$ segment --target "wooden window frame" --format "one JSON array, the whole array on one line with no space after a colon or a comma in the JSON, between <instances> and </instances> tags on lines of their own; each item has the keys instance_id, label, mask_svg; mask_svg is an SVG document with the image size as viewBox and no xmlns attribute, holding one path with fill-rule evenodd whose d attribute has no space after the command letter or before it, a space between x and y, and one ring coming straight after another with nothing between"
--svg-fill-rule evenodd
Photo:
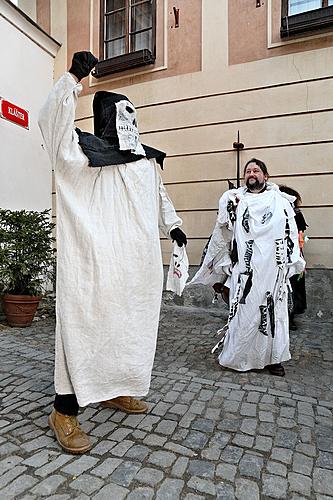
<instances>
[{"instance_id":1,"label":"wooden window frame","mask_svg":"<svg viewBox=\"0 0 333 500\"><path fill-rule=\"evenodd\" d=\"M156 4L157 0L152 0L152 37L151 50L146 48L135 51L130 51L130 39L133 34L148 31L147 28L133 32L129 32L130 7L134 7L146 1L144 0L126 0L125 7L118 10L125 10L125 35L115 38L125 38L126 53L121 55L105 59L105 18L107 14L105 11L106 0L100 0L100 29L99 40L100 62L96 65L93 77L100 78L110 74L116 73L137 67L154 64L156 57Z\"/></svg>"},{"instance_id":2,"label":"wooden window frame","mask_svg":"<svg viewBox=\"0 0 333 500\"><path fill-rule=\"evenodd\" d=\"M281 0L281 25L280 34L281 38L284 38L305 33L311 31L325 29L333 26L333 6L328 6L328 0L322 0L322 7L317 9L290 15L288 13L288 0Z\"/></svg>"}]
</instances>

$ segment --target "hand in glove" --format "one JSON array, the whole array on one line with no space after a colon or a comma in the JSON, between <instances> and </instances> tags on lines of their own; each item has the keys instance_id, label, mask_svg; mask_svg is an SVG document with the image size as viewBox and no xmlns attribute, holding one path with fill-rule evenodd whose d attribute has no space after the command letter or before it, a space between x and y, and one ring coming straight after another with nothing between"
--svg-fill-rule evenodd
<instances>
[{"instance_id":1,"label":"hand in glove","mask_svg":"<svg viewBox=\"0 0 333 500\"><path fill-rule=\"evenodd\" d=\"M71 67L68 71L77 77L79 81L83 78L89 75L91 71L95 66L99 60L90 52L84 51L74 53Z\"/></svg>"},{"instance_id":2,"label":"hand in glove","mask_svg":"<svg viewBox=\"0 0 333 500\"><path fill-rule=\"evenodd\" d=\"M181 247L182 247L184 243L186 246L187 242L187 238L185 234L179 227L176 228L170 231L170 235L173 241L175 240L180 248Z\"/></svg>"}]
</instances>

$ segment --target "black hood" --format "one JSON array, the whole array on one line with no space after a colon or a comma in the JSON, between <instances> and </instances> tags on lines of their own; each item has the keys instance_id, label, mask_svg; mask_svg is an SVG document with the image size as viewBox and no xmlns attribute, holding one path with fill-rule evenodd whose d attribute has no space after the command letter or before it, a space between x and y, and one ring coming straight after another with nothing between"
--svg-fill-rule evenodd
<instances>
[{"instance_id":1,"label":"black hood","mask_svg":"<svg viewBox=\"0 0 333 500\"><path fill-rule=\"evenodd\" d=\"M116 103L120 101L126 100L130 102L128 98L124 95L116 93L104 91L100 91L95 94L93 101L94 123L94 134L83 132L80 129L76 128L79 138L79 143L84 153L89 158L89 166L94 167L99 167L124 163L130 163L138 160L144 157L143 155L138 155L129 151L124 151L119 149L119 142L117 133L116 122L117 110ZM163 162L166 156L164 152L143 144L143 146L147 159L155 158L163 170Z\"/></svg>"}]
</instances>

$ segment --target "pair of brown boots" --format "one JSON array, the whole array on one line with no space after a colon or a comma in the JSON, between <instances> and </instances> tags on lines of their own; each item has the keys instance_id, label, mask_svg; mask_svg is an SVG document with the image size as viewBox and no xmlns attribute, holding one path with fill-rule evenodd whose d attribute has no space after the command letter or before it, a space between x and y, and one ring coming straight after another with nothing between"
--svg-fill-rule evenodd
<instances>
[{"instance_id":1,"label":"pair of brown boots","mask_svg":"<svg viewBox=\"0 0 333 500\"><path fill-rule=\"evenodd\" d=\"M74 454L82 454L91 449L91 443L86 433L81 430L78 420L76 416L68 416L60 413L54 409L50 415L48 420L50 428L52 429L58 442L63 449L68 452ZM115 408L130 414L141 413L147 412L148 408L147 404L130 396L121 396L116 398L102 402L102 406L106 408Z\"/></svg>"}]
</instances>

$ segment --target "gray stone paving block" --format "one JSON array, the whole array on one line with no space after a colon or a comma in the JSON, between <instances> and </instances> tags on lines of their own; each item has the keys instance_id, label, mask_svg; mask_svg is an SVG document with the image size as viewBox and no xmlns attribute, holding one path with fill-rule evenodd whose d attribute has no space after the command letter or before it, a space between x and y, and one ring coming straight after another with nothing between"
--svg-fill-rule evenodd
<instances>
[{"instance_id":1,"label":"gray stone paving block","mask_svg":"<svg viewBox=\"0 0 333 500\"><path fill-rule=\"evenodd\" d=\"M158 424L155 430L156 433L158 433L166 435L172 435L175 430L177 426L177 422L170 420L163 419L159 424Z\"/></svg>"},{"instance_id":2,"label":"gray stone paving block","mask_svg":"<svg viewBox=\"0 0 333 500\"><path fill-rule=\"evenodd\" d=\"M45 477L51 474L61 467L66 463L73 459L73 456L63 454L61 455L51 462L47 464L36 470L35 469L35 474L42 477Z\"/></svg>"},{"instance_id":3,"label":"gray stone paving block","mask_svg":"<svg viewBox=\"0 0 333 500\"><path fill-rule=\"evenodd\" d=\"M77 478L70 483L69 486L71 488L78 491L78 492L82 492L88 495L90 495L103 487L104 483L101 479L92 476L88 474L83 474Z\"/></svg>"},{"instance_id":4,"label":"gray stone paving block","mask_svg":"<svg viewBox=\"0 0 333 500\"><path fill-rule=\"evenodd\" d=\"M281 448L274 448L272 449L271 458L272 460L276 460L287 464L291 464L292 461L293 451L289 449Z\"/></svg>"},{"instance_id":5,"label":"gray stone paving block","mask_svg":"<svg viewBox=\"0 0 333 500\"><path fill-rule=\"evenodd\" d=\"M170 407L169 412L167 413L169 413L182 416L189 410L189 406L187 405L178 403Z\"/></svg>"},{"instance_id":6,"label":"gray stone paving block","mask_svg":"<svg viewBox=\"0 0 333 500\"><path fill-rule=\"evenodd\" d=\"M314 416L314 412L313 409L312 404L305 402L299 401L297 404L297 409L300 414L306 414L304 415Z\"/></svg>"},{"instance_id":7,"label":"gray stone paving block","mask_svg":"<svg viewBox=\"0 0 333 500\"><path fill-rule=\"evenodd\" d=\"M162 481L164 477L164 475L162 471L151 468L145 467L141 469L140 469L135 478L135 480L139 481L141 483L146 484L153 487Z\"/></svg>"},{"instance_id":8,"label":"gray stone paving block","mask_svg":"<svg viewBox=\"0 0 333 500\"><path fill-rule=\"evenodd\" d=\"M34 467L41 467L47 463L48 463L50 459L52 459L56 458L59 454L58 452L46 450L42 450L22 462L22 464Z\"/></svg>"},{"instance_id":9,"label":"gray stone paving block","mask_svg":"<svg viewBox=\"0 0 333 500\"><path fill-rule=\"evenodd\" d=\"M296 421L292 419L281 417L279 419L278 417L276 422L279 427L290 429L296 427L297 425Z\"/></svg>"},{"instance_id":10,"label":"gray stone paving block","mask_svg":"<svg viewBox=\"0 0 333 500\"><path fill-rule=\"evenodd\" d=\"M203 412L205 408L205 403L200 401L195 401L190 405L189 410L190 412L197 415L201 415Z\"/></svg>"},{"instance_id":11,"label":"gray stone paving block","mask_svg":"<svg viewBox=\"0 0 333 500\"><path fill-rule=\"evenodd\" d=\"M82 456L71 463L62 468L62 472L73 475L73 476L77 476L90 469L96 465L98 463L98 459L92 457L87 455Z\"/></svg>"},{"instance_id":12,"label":"gray stone paving block","mask_svg":"<svg viewBox=\"0 0 333 500\"><path fill-rule=\"evenodd\" d=\"M6 472L6 471L11 469L16 466L17 466L21 461L24 465L23 458L16 455L12 455L12 456L7 457L0 461L0 476Z\"/></svg>"},{"instance_id":13,"label":"gray stone paving block","mask_svg":"<svg viewBox=\"0 0 333 500\"><path fill-rule=\"evenodd\" d=\"M262 457L256 456L251 454L245 453L241 459L239 463L239 470L241 475L255 478L260 479L261 472L263 465L264 461Z\"/></svg>"},{"instance_id":14,"label":"gray stone paving block","mask_svg":"<svg viewBox=\"0 0 333 500\"><path fill-rule=\"evenodd\" d=\"M149 434L144 438L143 443L148 445L149 446L156 446L163 447L163 446L167 440L167 438L165 437L154 434Z\"/></svg>"},{"instance_id":15,"label":"gray stone paving block","mask_svg":"<svg viewBox=\"0 0 333 500\"><path fill-rule=\"evenodd\" d=\"M170 391L165 395L164 400L165 402L169 402L172 403L176 401L180 394L179 392L174 391ZM187 389L190 390L190 388Z\"/></svg>"},{"instance_id":16,"label":"gray stone paving block","mask_svg":"<svg viewBox=\"0 0 333 500\"><path fill-rule=\"evenodd\" d=\"M223 432L216 432L218 433L214 433L214 434L210 440L209 444L214 446L218 446L221 449L225 447L229 442L231 438L231 434Z\"/></svg>"},{"instance_id":17,"label":"gray stone paving block","mask_svg":"<svg viewBox=\"0 0 333 500\"><path fill-rule=\"evenodd\" d=\"M257 413L257 406L256 404L248 403L243 403L241 406L240 410L240 414L244 416L255 417Z\"/></svg>"},{"instance_id":18,"label":"gray stone paving block","mask_svg":"<svg viewBox=\"0 0 333 500\"><path fill-rule=\"evenodd\" d=\"M189 462L189 459L185 457L179 457L174 464L172 468L171 475L180 478L182 478L185 472Z\"/></svg>"},{"instance_id":19,"label":"gray stone paving block","mask_svg":"<svg viewBox=\"0 0 333 500\"><path fill-rule=\"evenodd\" d=\"M276 428L275 424L265 422L261 422L258 429L258 434L272 437L275 436L276 431L277 427Z\"/></svg>"},{"instance_id":20,"label":"gray stone paving block","mask_svg":"<svg viewBox=\"0 0 333 500\"><path fill-rule=\"evenodd\" d=\"M18 465L8 470L3 474L1 475L0 480L0 489L3 488L9 483L22 474L27 470L27 467L21 466Z\"/></svg>"},{"instance_id":21,"label":"gray stone paving block","mask_svg":"<svg viewBox=\"0 0 333 500\"><path fill-rule=\"evenodd\" d=\"M136 428L139 424L145 417L145 415L139 414L132 414L134 415L129 415L123 420L122 425L133 428Z\"/></svg>"},{"instance_id":22,"label":"gray stone paving block","mask_svg":"<svg viewBox=\"0 0 333 500\"><path fill-rule=\"evenodd\" d=\"M129 458L134 459L139 461L143 461L146 457L149 454L150 450L148 447L141 445L133 445L126 454L126 458Z\"/></svg>"},{"instance_id":23,"label":"gray stone paving block","mask_svg":"<svg viewBox=\"0 0 333 500\"><path fill-rule=\"evenodd\" d=\"M228 396L228 400L229 399L233 401L242 401L243 397L244 397L245 391L241 390L231 390Z\"/></svg>"},{"instance_id":24,"label":"gray stone paving block","mask_svg":"<svg viewBox=\"0 0 333 500\"><path fill-rule=\"evenodd\" d=\"M191 403L196 396L196 394L192 392L186 391L182 393L178 401L182 404L184 403L185 404Z\"/></svg>"},{"instance_id":25,"label":"gray stone paving block","mask_svg":"<svg viewBox=\"0 0 333 500\"><path fill-rule=\"evenodd\" d=\"M216 496L217 500L233 500L235 499L235 495L234 488L232 485L223 483L221 483L217 485L216 490Z\"/></svg>"},{"instance_id":26,"label":"gray stone paving block","mask_svg":"<svg viewBox=\"0 0 333 500\"><path fill-rule=\"evenodd\" d=\"M151 432L154 426L155 425L160 421L160 417L152 415L147 415L137 426L139 429Z\"/></svg>"},{"instance_id":27,"label":"gray stone paving block","mask_svg":"<svg viewBox=\"0 0 333 500\"><path fill-rule=\"evenodd\" d=\"M273 441L271 437L263 436L257 435L259 436L256 436L255 444L254 448L257 450L267 452L271 450Z\"/></svg>"},{"instance_id":28,"label":"gray stone paving block","mask_svg":"<svg viewBox=\"0 0 333 500\"><path fill-rule=\"evenodd\" d=\"M146 437L147 433L143 431L139 430L134 430L132 433L132 438L135 440L142 440Z\"/></svg>"},{"instance_id":29,"label":"gray stone paving block","mask_svg":"<svg viewBox=\"0 0 333 500\"><path fill-rule=\"evenodd\" d=\"M271 461L268 461L266 465L266 468L269 473L279 475L285 477L287 476L287 467L284 465L280 463Z\"/></svg>"},{"instance_id":30,"label":"gray stone paving block","mask_svg":"<svg viewBox=\"0 0 333 500\"><path fill-rule=\"evenodd\" d=\"M248 393L246 400L249 403L258 403L261 397L262 397L262 393L258 392L254 392L252 391Z\"/></svg>"},{"instance_id":31,"label":"gray stone paving block","mask_svg":"<svg viewBox=\"0 0 333 500\"><path fill-rule=\"evenodd\" d=\"M131 434L132 430L125 427L120 427L122 428L117 428L109 437L110 440L120 442L127 438L128 435Z\"/></svg>"},{"instance_id":32,"label":"gray stone paving block","mask_svg":"<svg viewBox=\"0 0 333 500\"><path fill-rule=\"evenodd\" d=\"M231 432L237 432L242 424L242 420L239 418L233 416L231 416L235 418L228 418L224 417L221 421L217 426L218 430L223 430Z\"/></svg>"},{"instance_id":33,"label":"gray stone paving block","mask_svg":"<svg viewBox=\"0 0 333 500\"><path fill-rule=\"evenodd\" d=\"M304 475L292 472L288 472L288 477L289 487L290 491L296 492L306 496L310 496L311 492L312 482L311 478L308 477Z\"/></svg>"},{"instance_id":34,"label":"gray stone paving block","mask_svg":"<svg viewBox=\"0 0 333 500\"><path fill-rule=\"evenodd\" d=\"M191 448L195 450L203 449L206 444L208 440L208 439L207 435L198 431L190 431L189 433L183 442L183 445L186 447Z\"/></svg>"},{"instance_id":35,"label":"gray stone paving block","mask_svg":"<svg viewBox=\"0 0 333 500\"><path fill-rule=\"evenodd\" d=\"M156 500L175 500L180 498L181 493L184 486L184 481L179 479L173 479L169 478L165 479L157 491L156 496Z\"/></svg>"},{"instance_id":36,"label":"gray stone paving block","mask_svg":"<svg viewBox=\"0 0 333 500\"><path fill-rule=\"evenodd\" d=\"M239 500L259 500L259 488L257 484L253 481L241 478L236 480L236 498Z\"/></svg>"},{"instance_id":37,"label":"gray stone paving block","mask_svg":"<svg viewBox=\"0 0 333 500\"><path fill-rule=\"evenodd\" d=\"M176 459L176 455L174 453L165 451L155 451L151 453L151 454L148 458L148 462L160 467L169 467L173 464Z\"/></svg>"},{"instance_id":38,"label":"gray stone paving block","mask_svg":"<svg viewBox=\"0 0 333 500\"><path fill-rule=\"evenodd\" d=\"M32 441L25 443L24 442L21 446L26 452L30 453L38 449L44 448L53 447L53 448L58 446L53 438L44 435L42 436L37 438L32 440Z\"/></svg>"},{"instance_id":39,"label":"gray stone paving block","mask_svg":"<svg viewBox=\"0 0 333 500\"><path fill-rule=\"evenodd\" d=\"M318 415L324 416L327 417L331 417L332 415L332 414L331 410L327 408L322 406L318 406L316 409Z\"/></svg>"},{"instance_id":40,"label":"gray stone paving block","mask_svg":"<svg viewBox=\"0 0 333 500\"><path fill-rule=\"evenodd\" d=\"M206 402L211 400L214 394L215 393L211 390L202 389L199 394L198 396L198 400Z\"/></svg>"},{"instance_id":41,"label":"gray stone paving block","mask_svg":"<svg viewBox=\"0 0 333 500\"><path fill-rule=\"evenodd\" d=\"M259 420L262 422L274 422L274 418L272 414L272 413L264 411L259 411Z\"/></svg>"},{"instance_id":42,"label":"gray stone paving block","mask_svg":"<svg viewBox=\"0 0 333 500\"><path fill-rule=\"evenodd\" d=\"M310 476L312 471L313 465L313 459L303 454L299 453L294 453L293 460L293 471L306 475Z\"/></svg>"},{"instance_id":43,"label":"gray stone paving block","mask_svg":"<svg viewBox=\"0 0 333 500\"><path fill-rule=\"evenodd\" d=\"M285 499L287 496L287 492L288 484L287 480L281 477L274 475L263 474L263 495L272 498Z\"/></svg>"},{"instance_id":44,"label":"gray stone paving block","mask_svg":"<svg viewBox=\"0 0 333 500\"><path fill-rule=\"evenodd\" d=\"M216 476L221 478L225 480L233 482L237 471L237 467L234 465L226 463L221 463L217 465L216 472Z\"/></svg>"},{"instance_id":45,"label":"gray stone paving block","mask_svg":"<svg viewBox=\"0 0 333 500\"><path fill-rule=\"evenodd\" d=\"M322 451L333 452L333 438L329 438L328 436L323 437L319 436L321 437L318 437L317 442L318 449Z\"/></svg>"},{"instance_id":46,"label":"gray stone paving block","mask_svg":"<svg viewBox=\"0 0 333 500\"><path fill-rule=\"evenodd\" d=\"M202 460L190 460L188 468L188 472L190 475L212 479L214 478L215 469L215 465L210 462Z\"/></svg>"},{"instance_id":47,"label":"gray stone paving block","mask_svg":"<svg viewBox=\"0 0 333 500\"><path fill-rule=\"evenodd\" d=\"M223 404L223 408L224 412L226 412L235 413L239 411L240 405L241 404L239 401L235 401L231 400L232 401L224 401Z\"/></svg>"},{"instance_id":48,"label":"gray stone paving block","mask_svg":"<svg viewBox=\"0 0 333 500\"><path fill-rule=\"evenodd\" d=\"M298 443L296 446L296 451L303 454L311 457L315 457L317 455L316 446L313 444Z\"/></svg>"},{"instance_id":49,"label":"gray stone paving block","mask_svg":"<svg viewBox=\"0 0 333 500\"><path fill-rule=\"evenodd\" d=\"M216 494L216 488L215 484L211 481L210 480L204 479L197 477L193 477L188 481L187 485L189 488L204 494L205 495L211 495L215 496Z\"/></svg>"},{"instance_id":50,"label":"gray stone paving block","mask_svg":"<svg viewBox=\"0 0 333 500\"><path fill-rule=\"evenodd\" d=\"M257 424L257 420L255 419L249 418L245 418L242 423L240 428L241 432L246 433L244 434L254 435L256 432Z\"/></svg>"},{"instance_id":51,"label":"gray stone paving block","mask_svg":"<svg viewBox=\"0 0 333 500\"><path fill-rule=\"evenodd\" d=\"M203 418L197 418L192 424L191 428L195 430L201 431L207 433L212 433L215 427L216 423L215 421Z\"/></svg>"},{"instance_id":52,"label":"gray stone paving block","mask_svg":"<svg viewBox=\"0 0 333 500\"><path fill-rule=\"evenodd\" d=\"M275 396L270 395L266 394L264 394L261 399L261 402L265 404L274 404L275 402ZM297 404L295 403L294 403L295 405Z\"/></svg>"},{"instance_id":53,"label":"gray stone paving block","mask_svg":"<svg viewBox=\"0 0 333 500\"><path fill-rule=\"evenodd\" d=\"M165 449L169 450L178 454L183 455L187 457L192 457L197 456L197 453L196 453L192 450L176 443L169 441L171 442L167 442L164 446Z\"/></svg>"},{"instance_id":54,"label":"gray stone paving block","mask_svg":"<svg viewBox=\"0 0 333 500\"><path fill-rule=\"evenodd\" d=\"M126 500L150 500L152 499L154 495L154 491L152 488L144 487L140 487L131 491L127 497Z\"/></svg>"},{"instance_id":55,"label":"gray stone paving block","mask_svg":"<svg viewBox=\"0 0 333 500\"><path fill-rule=\"evenodd\" d=\"M141 463L137 462L128 461L124 461L118 466L111 476L111 480L116 483L122 486L128 487L131 483L133 479L141 467Z\"/></svg>"},{"instance_id":56,"label":"gray stone paving block","mask_svg":"<svg viewBox=\"0 0 333 500\"><path fill-rule=\"evenodd\" d=\"M308 415L303 414L299 414L297 420L298 424L307 426L313 428L315 425L315 421L313 417Z\"/></svg>"},{"instance_id":57,"label":"gray stone paving block","mask_svg":"<svg viewBox=\"0 0 333 500\"><path fill-rule=\"evenodd\" d=\"M291 419L295 417L295 409L294 407L282 406L280 410L280 416L284 418L291 418Z\"/></svg>"},{"instance_id":58,"label":"gray stone paving block","mask_svg":"<svg viewBox=\"0 0 333 500\"><path fill-rule=\"evenodd\" d=\"M277 447L282 447L292 449L294 449L296 445L297 441L297 433L293 431L283 429L279 429L276 434L274 441L274 445Z\"/></svg>"},{"instance_id":59,"label":"gray stone paving block","mask_svg":"<svg viewBox=\"0 0 333 500\"><path fill-rule=\"evenodd\" d=\"M4 499L15 498L26 491L31 489L37 482L37 479L27 474L24 474L17 478L1 490L1 498Z\"/></svg>"},{"instance_id":60,"label":"gray stone paving block","mask_svg":"<svg viewBox=\"0 0 333 500\"><path fill-rule=\"evenodd\" d=\"M37 485L31 490L31 493L38 496L39 497L47 496L48 498L51 494L55 493L59 486L65 482L66 478L60 475L51 475L45 479Z\"/></svg>"},{"instance_id":61,"label":"gray stone paving block","mask_svg":"<svg viewBox=\"0 0 333 500\"><path fill-rule=\"evenodd\" d=\"M214 461L218 460L221 454L221 450L219 446L215 445L211 446L210 446L201 451L201 457L205 459Z\"/></svg>"},{"instance_id":62,"label":"gray stone paving block","mask_svg":"<svg viewBox=\"0 0 333 500\"><path fill-rule=\"evenodd\" d=\"M179 423L179 426L183 427L188 428L191 426L192 421L196 419L197 417L197 415L190 412L187 412L182 418Z\"/></svg>"},{"instance_id":63,"label":"gray stone paving block","mask_svg":"<svg viewBox=\"0 0 333 500\"><path fill-rule=\"evenodd\" d=\"M253 445L254 441L254 437L248 435L240 434L236 434L233 439L232 442L233 444L238 446L243 447L251 448Z\"/></svg>"},{"instance_id":64,"label":"gray stone paving block","mask_svg":"<svg viewBox=\"0 0 333 500\"><path fill-rule=\"evenodd\" d=\"M306 427L302 427L299 431L300 438L303 443L310 443L312 440L312 432L310 428Z\"/></svg>"},{"instance_id":65,"label":"gray stone paving block","mask_svg":"<svg viewBox=\"0 0 333 500\"><path fill-rule=\"evenodd\" d=\"M105 478L111 475L116 468L122 463L122 460L117 458L106 458L102 463L92 470L91 469L91 473L96 475L102 478Z\"/></svg>"},{"instance_id":66,"label":"gray stone paving block","mask_svg":"<svg viewBox=\"0 0 333 500\"><path fill-rule=\"evenodd\" d=\"M184 497L184 500L205 500L205 497L203 496L190 493L188 494Z\"/></svg>"},{"instance_id":67,"label":"gray stone paving block","mask_svg":"<svg viewBox=\"0 0 333 500\"><path fill-rule=\"evenodd\" d=\"M152 413L159 416L163 416L168 412L171 407L171 404L168 404L163 402L159 402L152 410Z\"/></svg>"},{"instance_id":68,"label":"gray stone paving block","mask_svg":"<svg viewBox=\"0 0 333 500\"><path fill-rule=\"evenodd\" d=\"M207 408L207 409L204 415L204 418L206 418L210 420L219 421L221 418L221 409L213 408Z\"/></svg>"},{"instance_id":69,"label":"gray stone paving block","mask_svg":"<svg viewBox=\"0 0 333 500\"><path fill-rule=\"evenodd\" d=\"M243 454L243 449L233 446L226 446L221 455L221 460L230 463L237 464L241 458Z\"/></svg>"},{"instance_id":70,"label":"gray stone paving block","mask_svg":"<svg viewBox=\"0 0 333 500\"><path fill-rule=\"evenodd\" d=\"M123 500L129 492L129 490L120 486L116 484L109 484L105 486L104 486L97 494L92 497L96 500Z\"/></svg>"},{"instance_id":71,"label":"gray stone paving block","mask_svg":"<svg viewBox=\"0 0 333 500\"><path fill-rule=\"evenodd\" d=\"M120 457L124 456L127 451L133 446L134 442L130 440L126 440L126 439L121 442L119 442L116 446L112 448L112 455L114 455L118 457Z\"/></svg>"},{"instance_id":72,"label":"gray stone paving block","mask_svg":"<svg viewBox=\"0 0 333 500\"><path fill-rule=\"evenodd\" d=\"M333 496L333 471L327 469L315 468L313 474L313 487L315 492Z\"/></svg>"},{"instance_id":73,"label":"gray stone paving block","mask_svg":"<svg viewBox=\"0 0 333 500\"><path fill-rule=\"evenodd\" d=\"M322 468L333 469L333 455L332 453L319 451L319 455L317 460L316 463L316 467Z\"/></svg>"},{"instance_id":74,"label":"gray stone paving block","mask_svg":"<svg viewBox=\"0 0 333 500\"><path fill-rule=\"evenodd\" d=\"M90 453L93 454L99 455L101 456L107 453L117 444L115 441L104 440L100 442L95 446L93 447Z\"/></svg>"}]
</instances>

